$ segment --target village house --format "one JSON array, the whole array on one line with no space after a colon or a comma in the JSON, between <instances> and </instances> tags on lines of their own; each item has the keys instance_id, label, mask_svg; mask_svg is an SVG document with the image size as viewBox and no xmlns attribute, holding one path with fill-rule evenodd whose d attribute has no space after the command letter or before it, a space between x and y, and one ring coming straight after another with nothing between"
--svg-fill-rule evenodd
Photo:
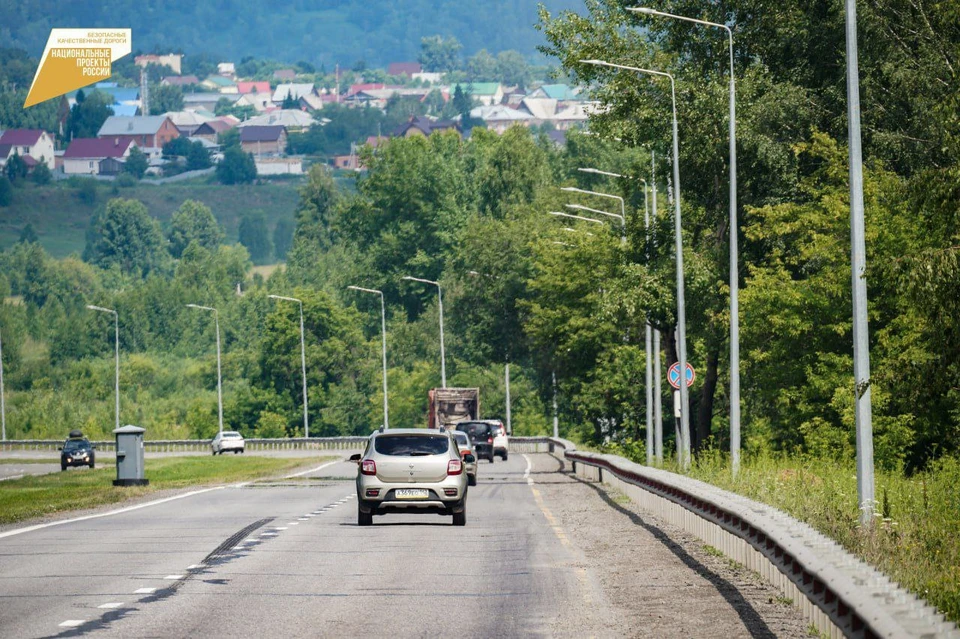
<instances>
[{"instance_id":1,"label":"village house","mask_svg":"<svg viewBox=\"0 0 960 639\"><path fill-rule=\"evenodd\" d=\"M459 123L451 120L431 120L424 116L412 116L409 120L398 128L391 137L413 137L419 135L424 136L428 136L437 131L444 131L451 130L460 134L460 127Z\"/></svg>"},{"instance_id":2,"label":"village house","mask_svg":"<svg viewBox=\"0 0 960 639\"><path fill-rule=\"evenodd\" d=\"M227 77L219 75L211 75L201 82L201 86L209 90L224 94L238 94L239 92L236 83L231 79Z\"/></svg>"},{"instance_id":3,"label":"village house","mask_svg":"<svg viewBox=\"0 0 960 639\"><path fill-rule=\"evenodd\" d=\"M229 120L221 118L217 118L206 122L197 127L192 133L192 137L206 140L212 143L216 143L220 134L234 127L236 125Z\"/></svg>"},{"instance_id":4,"label":"village house","mask_svg":"<svg viewBox=\"0 0 960 639\"><path fill-rule=\"evenodd\" d=\"M236 76L235 64L231 62L220 62L217 66L217 74L221 76L226 77L232 78Z\"/></svg>"},{"instance_id":5,"label":"village house","mask_svg":"<svg viewBox=\"0 0 960 639\"><path fill-rule=\"evenodd\" d=\"M175 112L169 112L162 114L171 120L179 132L180 136L188 137L194 135L196 129L212 118L206 116L196 111L179 111Z\"/></svg>"},{"instance_id":6,"label":"village house","mask_svg":"<svg viewBox=\"0 0 960 639\"><path fill-rule=\"evenodd\" d=\"M0 133L0 168L4 167L8 159L14 154L19 155L24 162L31 168L41 162L45 163L52 171L55 166L54 143L52 135L41 129L10 129Z\"/></svg>"},{"instance_id":7,"label":"village house","mask_svg":"<svg viewBox=\"0 0 960 639\"><path fill-rule=\"evenodd\" d=\"M129 139L87 138L77 138L72 141L62 156L64 174L71 175L92 175L111 174L116 168L116 164L125 160L136 144Z\"/></svg>"},{"instance_id":8,"label":"village house","mask_svg":"<svg viewBox=\"0 0 960 639\"><path fill-rule=\"evenodd\" d=\"M392 63L389 63L386 71L388 76L400 76L413 77L414 75L422 72L422 65L416 62L396 62Z\"/></svg>"},{"instance_id":9,"label":"village house","mask_svg":"<svg viewBox=\"0 0 960 639\"><path fill-rule=\"evenodd\" d=\"M134 61L137 66L145 67L150 64L163 65L170 67L177 75L181 74L182 54L177 54L171 53L164 55L144 55L136 56Z\"/></svg>"},{"instance_id":10,"label":"village house","mask_svg":"<svg viewBox=\"0 0 960 639\"><path fill-rule=\"evenodd\" d=\"M469 92L473 98L477 100L484 106L489 106L501 103L504 97L503 88L501 84L497 82L476 82L462 87Z\"/></svg>"},{"instance_id":11,"label":"village house","mask_svg":"<svg viewBox=\"0 0 960 639\"><path fill-rule=\"evenodd\" d=\"M488 129L499 134L503 133L512 126L516 125L525 126L531 126L535 118L527 112L514 109L504 105L494 105L476 107L470 111L470 117L474 119L480 119L485 123Z\"/></svg>"},{"instance_id":12,"label":"village house","mask_svg":"<svg viewBox=\"0 0 960 639\"><path fill-rule=\"evenodd\" d=\"M163 146L171 140L181 136L175 125L167 116L137 116L133 117L113 116L108 117L98 132L97 137L118 140L128 140L133 142L149 155L159 155Z\"/></svg>"},{"instance_id":13,"label":"village house","mask_svg":"<svg viewBox=\"0 0 960 639\"><path fill-rule=\"evenodd\" d=\"M283 126L246 126L240 129L240 140L242 151L251 153L257 157L268 155L279 156L285 152L287 139L287 133Z\"/></svg>"},{"instance_id":14,"label":"village house","mask_svg":"<svg viewBox=\"0 0 960 639\"><path fill-rule=\"evenodd\" d=\"M205 93L188 93L183 95L183 106L184 110L193 111L201 109L213 112L216 108L217 103L222 99L226 100L232 105L243 96L239 94L229 94L227 95L216 93L203 92Z\"/></svg>"},{"instance_id":15,"label":"village house","mask_svg":"<svg viewBox=\"0 0 960 639\"><path fill-rule=\"evenodd\" d=\"M181 76L168 76L163 78L160 83L161 85L172 86L191 86L200 84L199 79L194 75Z\"/></svg>"},{"instance_id":16,"label":"village house","mask_svg":"<svg viewBox=\"0 0 960 639\"><path fill-rule=\"evenodd\" d=\"M297 133L305 131L319 123L310 115L298 109L287 109L285 110L276 110L256 116L238 124L238 127L244 128L248 127L279 126L285 128L288 133Z\"/></svg>"},{"instance_id":17,"label":"village house","mask_svg":"<svg viewBox=\"0 0 960 639\"><path fill-rule=\"evenodd\" d=\"M280 69L274 71L272 75L274 79L287 81L292 80L296 78L296 71L292 69Z\"/></svg>"},{"instance_id":18,"label":"village house","mask_svg":"<svg viewBox=\"0 0 960 639\"><path fill-rule=\"evenodd\" d=\"M285 83L279 84L273 94L272 100L276 104L280 104L289 97L298 102L302 96L312 95L314 88L312 83Z\"/></svg>"}]
</instances>

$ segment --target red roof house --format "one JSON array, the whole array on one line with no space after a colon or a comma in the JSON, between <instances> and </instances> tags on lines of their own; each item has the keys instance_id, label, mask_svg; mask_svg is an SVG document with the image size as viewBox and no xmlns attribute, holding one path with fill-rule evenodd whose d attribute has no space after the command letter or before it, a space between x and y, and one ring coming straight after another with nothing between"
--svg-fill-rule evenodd
<instances>
[{"instance_id":1,"label":"red roof house","mask_svg":"<svg viewBox=\"0 0 960 639\"><path fill-rule=\"evenodd\" d=\"M77 138L72 141L63 155L63 166L65 174L91 174L96 175L100 173L100 162L108 158L117 160L126 158L137 144L128 138Z\"/></svg>"},{"instance_id":2,"label":"red roof house","mask_svg":"<svg viewBox=\"0 0 960 639\"><path fill-rule=\"evenodd\" d=\"M414 74L422 72L422 66L416 62L395 62L389 64L387 68L387 74L391 76L399 76L404 75L410 77Z\"/></svg>"},{"instance_id":3,"label":"red roof house","mask_svg":"<svg viewBox=\"0 0 960 639\"><path fill-rule=\"evenodd\" d=\"M257 93L258 94L272 94L272 90L268 81L241 81L237 83L238 93L243 94Z\"/></svg>"}]
</instances>

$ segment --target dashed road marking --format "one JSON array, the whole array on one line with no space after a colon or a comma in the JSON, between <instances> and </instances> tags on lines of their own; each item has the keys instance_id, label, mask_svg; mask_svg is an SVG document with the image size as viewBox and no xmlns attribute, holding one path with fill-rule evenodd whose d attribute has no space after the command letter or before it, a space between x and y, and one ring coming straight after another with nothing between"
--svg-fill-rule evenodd
<instances>
[{"instance_id":1,"label":"dashed road marking","mask_svg":"<svg viewBox=\"0 0 960 639\"><path fill-rule=\"evenodd\" d=\"M193 570L197 569L202 568L202 566L197 564L194 564L187 567L186 570Z\"/></svg>"},{"instance_id":2,"label":"dashed road marking","mask_svg":"<svg viewBox=\"0 0 960 639\"><path fill-rule=\"evenodd\" d=\"M86 623L86 620L67 620L59 624L59 627L72 628L78 627Z\"/></svg>"},{"instance_id":3,"label":"dashed road marking","mask_svg":"<svg viewBox=\"0 0 960 639\"><path fill-rule=\"evenodd\" d=\"M294 526L299 524L298 520L293 522L289 522L288 525L289 526Z\"/></svg>"},{"instance_id":4,"label":"dashed road marking","mask_svg":"<svg viewBox=\"0 0 960 639\"><path fill-rule=\"evenodd\" d=\"M115 609L120 607L124 605L124 602L110 602L97 606L97 608L102 609Z\"/></svg>"},{"instance_id":5,"label":"dashed road marking","mask_svg":"<svg viewBox=\"0 0 960 639\"><path fill-rule=\"evenodd\" d=\"M168 575L163 578L166 580L170 580L172 581L176 580L180 580L184 578L184 575Z\"/></svg>"},{"instance_id":6,"label":"dashed road marking","mask_svg":"<svg viewBox=\"0 0 960 639\"><path fill-rule=\"evenodd\" d=\"M139 588L139 589L135 590L133 594L154 594L158 589L150 587Z\"/></svg>"},{"instance_id":7,"label":"dashed road marking","mask_svg":"<svg viewBox=\"0 0 960 639\"><path fill-rule=\"evenodd\" d=\"M283 530L287 530L287 527L272 527L273 530L279 531Z\"/></svg>"}]
</instances>

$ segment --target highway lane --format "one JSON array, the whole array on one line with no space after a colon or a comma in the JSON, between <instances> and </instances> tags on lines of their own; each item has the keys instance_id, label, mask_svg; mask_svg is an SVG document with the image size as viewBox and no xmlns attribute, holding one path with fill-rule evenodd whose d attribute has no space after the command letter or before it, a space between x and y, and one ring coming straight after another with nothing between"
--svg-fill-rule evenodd
<instances>
[{"instance_id":1,"label":"highway lane","mask_svg":"<svg viewBox=\"0 0 960 639\"><path fill-rule=\"evenodd\" d=\"M390 627L406 637L455 630L467 636L556 634L571 610L581 616L598 595L586 592L582 576L569 567L576 558L560 549L524 478L525 458L515 455L507 463L481 464L481 484L470 491L467 528L454 528L448 517L388 515L376 518L373 528L357 528L352 463L339 463L321 472L328 480L311 478L227 488L119 515L54 527L0 540L0 623L4 636L35 637L79 633L108 636L248 636L265 633L278 636L383 634ZM239 530L263 523L246 535L204 563L205 558Z\"/></svg>"},{"instance_id":2,"label":"highway lane","mask_svg":"<svg viewBox=\"0 0 960 639\"><path fill-rule=\"evenodd\" d=\"M0 635L6 637L93 636L97 637L428 636L454 632L465 637L528 636L648 636L633 613L645 602L631 596L653 579L656 585L643 597L687 597L692 603L677 602L686 619L696 619L698 609L708 610L700 620L680 626L661 621L657 636L715 636L714 629L730 636L770 636L769 632L752 632L743 626L743 603L692 586L702 580L695 570L675 560L676 551L631 523L589 488L556 471L560 463L546 455L512 455L508 462L480 463L479 485L470 489L467 527L453 527L450 518L433 515L376 517L372 527L357 528L353 463L337 462L305 477L222 488L133 511L0 538ZM672 571L668 582L636 572L647 564ZM613 566L604 547L630 548ZM637 583L610 583L620 574L632 574ZM583 538L583 529L599 537L600 554L595 541ZM661 619L664 601L647 618ZM576 503L566 505L568 492Z\"/></svg>"}]
</instances>

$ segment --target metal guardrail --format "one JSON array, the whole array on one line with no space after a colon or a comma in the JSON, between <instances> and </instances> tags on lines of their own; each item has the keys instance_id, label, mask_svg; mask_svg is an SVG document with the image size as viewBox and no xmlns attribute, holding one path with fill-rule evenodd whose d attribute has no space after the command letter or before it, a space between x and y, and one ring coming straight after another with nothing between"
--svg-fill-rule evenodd
<instances>
[{"instance_id":1,"label":"metal guardrail","mask_svg":"<svg viewBox=\"0 0 960 639\"><path fill-rule=\"evenodd\" d=\"M349 450L360 449L365 445L367 437L354 437L310 438L279 438L273 439L253 438L245 439L246 450L298 450L303 449L326 450ZM145 449L152 452L185 452L210 451L210 440L144 440ZM56 450L63 445L63 440L8 440L0 442L0 451L25 450ZM114 451L116 444L113 439L103 441L92 441L100 451Z\"/></svg>"},{"instance_id":2,"label":"metal guardrail","mask_svg":"<svg viewBox=\"0 0 960 639\"><path fill-rule=\"evenodd\" d=\"M631 462L622 457L578 451L571 441L549 438L549 442L561 448L578 476L611 484L625 493L642 507L693 534L749 569L758 573L794 602L809 621L821 632L833 637L895 638L910 637L960 639L960 630L933 607L894 582L890 578L846 551L838 544L807 525L772 507L693 479Z\"/></svg>"}]
</instances>

